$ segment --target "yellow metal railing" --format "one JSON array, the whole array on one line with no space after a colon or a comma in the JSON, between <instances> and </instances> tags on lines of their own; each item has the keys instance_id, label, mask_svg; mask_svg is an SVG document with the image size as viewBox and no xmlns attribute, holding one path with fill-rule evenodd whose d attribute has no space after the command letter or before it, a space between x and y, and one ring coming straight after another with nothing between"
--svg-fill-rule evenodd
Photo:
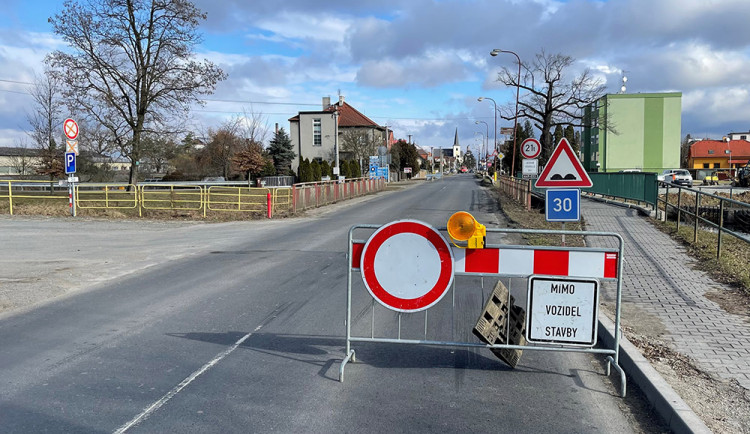
<instances>
[{"instance_id":1,"label":"yellow metal railing","mask_svg":"<svg viewBox=\"0 0 750 434\"><path fill-rule=\"evenodd\" d=\"M207 212L244 212L268 214L269 218L276 213L290 212L321 205L382 189L382 186L371 181L355 180L369 183L355 186L350 183L323 183L299 184L295 187L261 188L251 188L244 186L212 186L163 183L152 183L135 185L123 183L88 183L76 184L73 194L76 208L84 210L99 209L137 209L140 217L144 211L163 210L202 211L203 217L207 217ZM11 216L17 206L35 203L39 200L55 200L68 203L68 188L57 182L17 180L0 180L0 213L7 206ZM267 208L270 193L271 209Z\"/></svg>"},{"instance_id":2,"label":"yellow metal railing","mask_svg":"<svg viewBox=\"0 0 750 434\"><path fill-rule=\"evenodd\" d=\"M19 180L2 180L0 183L0 199L8 199L8 209L11 216L14 212L14 204L17 206L26 199L41 200L46 201L48 200L69 201L69 195L67 190L59 186L57 181Z\"/></svg>"},{"instance_id":3,"label":"yellow metal railing","mask_svg":"<svg viewBox=\"0 0 750 434\"><path fill-rule=\"evenodd\" d=\"M152 184L139 186L141 206L145 209L160 210L200 210L203 206L203 187L195 185Z\"/></svg>"},{"instance_id":4,"label":"yellow metal railing","mask_svg":"<svg viewBox=\"0 0 750 434\"><path fill-rule=\"evenodd\" d=\"M273 199L272 203L273 207L273 213L281 211L291 211L293 206L293 192L291 188L274 188L273 191Z\"/></svg>"},{"instance_id":5,"label":"yellow metal railing","mask_svg":"<svg viewBox=\"0 0 750 434\"><path fill-rule=\"evenodd\" d=\"M134 185L117 183L109 184L100 184L86 184L85 186L77 185L75 189L76 206L81 209L133 209L137 207L138 203L137 189Z\"/></svg>"},{"instance_id":6,"label":"yellow metal railing","mask_svg":"<svg viewBox=\"0 0 750 434\"><path fill-rule=\"evenodd\" d=\"M268 194L271 190L267 188L234 187L226 186L210 186L205 196L205 201L207 209L213 211L248 212L267 212L267 198Z\"/></svg>"}]
</instances>

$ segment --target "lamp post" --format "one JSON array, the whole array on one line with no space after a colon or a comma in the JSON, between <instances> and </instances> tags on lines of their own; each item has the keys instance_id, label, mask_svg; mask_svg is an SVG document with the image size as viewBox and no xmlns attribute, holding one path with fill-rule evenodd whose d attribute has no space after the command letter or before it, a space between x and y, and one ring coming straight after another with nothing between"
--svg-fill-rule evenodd
<instances>
[{"instance_id":1,"label":"lamp post","mask_svg":"<svg viewBox=\"0 0 750 434\"><path fill-rule=\"evenodd\" d=\"M481 132L474 132L474 135L478 134L482 136L482 141L480 147L480 151L479 151L481 154L481 148L482 148L486 147L485 143L484 134Z\"/></svg>"},{"instance_id":2,"label":"lamp post","mask_svg":"<svg viewBox=\"0 0 750 434\"><path fill-rule=\"evenodd\" d=\"M727 150L724 152L729 155L728 166L729 164L729 176L732 177L732 160L731 151L730 142L728 139L726 142L727 146Z\"/></svg>"},{"instance_id":3,"label":"lamp post","mask_svg":"<svg viewBox=\"0 0 750 434\"><path fill-rule=\"evenodd\" d=\"M335 173L337 176L337 181L339 180L341 175L339 158L338 135L338 120L339 114L337 106L333 113L334 121L334 139L335 161L336 166Z\"/></svg>"},{"instance_id":4,"label":"lamp post","mask_svg":"<svg viewBox=\"0 0 750 434\"><path fill-rule=\"evenodd\" d=\"M501 53L507 53L512 54L516 57L518 62L517 89L515 107L514 132L514 139L511 169L511 176L515 177L515 162L516 158L517 138L518 109L519 94L520 88L521 63L520 58L515 52L507 50L493 49L489 54L494 57Z\"/></svg>"},{"instance_id":5,"label":"lamp post","mask_svg":"<svg viewBox=\"0 0 750 434\"><path fill-rule=\"evenodd\" d=\"M497 150L497 105L495 100L489 97L479 97L477 100L480 102L484 100L485 99L491 100L494 106L494 149Z\"/></svg>"},{"instance_id":6,"label":"lamp post","mask_svg":"<svg viewBox=\"0 0 750 434\"><path fill-rule=\"evenodd\" d=\"M485 146L486 152L488 152L488 148L489 132L489 127L487 123L488 122L476 120L475 123L476 124L484 123L486 126L486 130L487 132L485 136Z\"/></svg>"}]
</instances>

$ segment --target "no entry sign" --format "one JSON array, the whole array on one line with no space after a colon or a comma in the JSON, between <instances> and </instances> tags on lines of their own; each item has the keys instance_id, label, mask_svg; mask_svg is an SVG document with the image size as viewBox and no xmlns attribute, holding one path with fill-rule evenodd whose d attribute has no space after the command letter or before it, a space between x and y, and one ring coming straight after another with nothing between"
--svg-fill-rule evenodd
<instances>
[{"instance_id":1,"label":"no entry sign","mask_svg":"<svg viewBox=\"0 0 750 434\"><path fill-rule=\"evenodd\" d=\"M413 220L401 220L386 224L373 233L365 245L362 253L360 267L364 284L374 299L389 309L402 312L415 312L425 310L437 303L447 292L453 281L453 257L451 249L447 242L438 231L425 223Z\"/></svg>"}]
</instances>

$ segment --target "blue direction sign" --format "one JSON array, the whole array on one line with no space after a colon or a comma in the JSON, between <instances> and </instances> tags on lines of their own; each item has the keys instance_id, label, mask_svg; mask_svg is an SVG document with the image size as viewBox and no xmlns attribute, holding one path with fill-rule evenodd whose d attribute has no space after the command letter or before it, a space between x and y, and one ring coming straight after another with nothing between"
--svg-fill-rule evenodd
<instances>
[{"instance_id":1,"label":"blue direction sign","mask_svg":"<svg viewBox=\"0 0 750 434\"><path fill-rule=\"evenodd\" d=\"M580 189L548 189L546 192L546 202L545 206L546 212L546 220L552 222L580 221Z\"/></svg>"},{"instance_id":2,"label":"blue direction sign","mask_svg":"<svg viewBox=\"0 0 750 434\"><path fill-rule=\"evenodd\" d=\"M65 153L65 173L68 174L75 173L76 171L76 154L73 152L67 152L69 153Z\"/></svg>"}]
</instances>

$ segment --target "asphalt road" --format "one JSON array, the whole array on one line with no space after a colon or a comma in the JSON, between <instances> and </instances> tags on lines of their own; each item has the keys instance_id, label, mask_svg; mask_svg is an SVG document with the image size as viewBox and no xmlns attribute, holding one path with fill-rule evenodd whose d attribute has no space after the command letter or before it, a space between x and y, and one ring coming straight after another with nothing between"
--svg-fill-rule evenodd
<instances>
[{"instance_id":1,"label":"asphalt road","mask_svg":"<svg viewBox=\"0 0 750 434\"><path fill-rule=\"evenodd\" d=\"M355 344L358 362L347 366L345 383L337 381L345 343L347 231L353 223L381 224L400 218L418 219L438 227L456 210L468 210L489 227L503 223L490 199L470 175L462 175L335 206L307 217L269 222L244 222L216 225L163 225L152 231L149 223L138 223L148 236L133 236L124 243L111 222L87 221L74 223L100 263L112 256L117 278L97 282L93 275L108 273L104 266L85 274L89 285L73 294L1 316L0 324L0 431L5 432L484 432L632 432L631 422L620 412L621 400L604 374L600 358L582 354L526 351L516 369L509 368L487 350L365 343ZM452 293L430 310L429 337L471 339L470 329L493 282L467 278L456 283L455 314L451 315ZM50 243L61 253L73 242L58 244L43 228L60 224L56 219L12 219L0 220L0 234L24 264L31 267L35 258L50 255ZM371 305L360 283L354 297L355 333L370 333ZM375 335L390 336L396 332L396 314L377 307ZM403 337L423 334L423 316L404 316ZM123 244L121 256L114 247Z\"/></svg>"}]
</instances>

